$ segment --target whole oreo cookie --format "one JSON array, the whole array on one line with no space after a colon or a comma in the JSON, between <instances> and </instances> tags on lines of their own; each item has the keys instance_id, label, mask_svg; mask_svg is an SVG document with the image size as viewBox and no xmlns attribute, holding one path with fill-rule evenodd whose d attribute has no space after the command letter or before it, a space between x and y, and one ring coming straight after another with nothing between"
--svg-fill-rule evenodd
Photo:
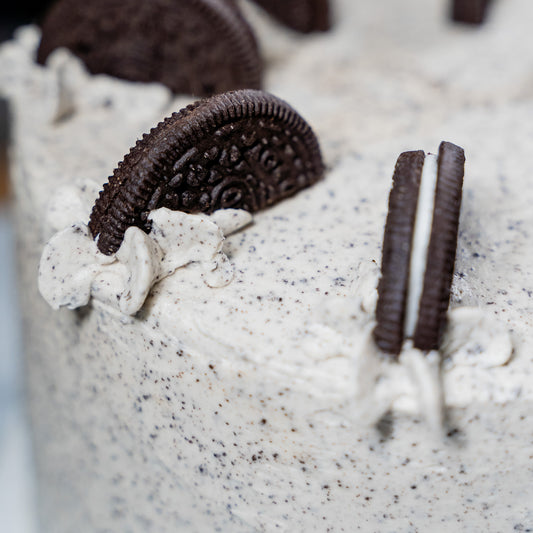
<instances>
[{"instance_id":1,"label":"whole oreo cookie","mask_svg":"<svg viewBox=\"0 0 533 533\"><path fill-rule=\"evenodd\" d=\"M252 0L259 5L274 18L288 27L303 33L308 33L318 31L326 31L330 29L331 25L329 0Z\"/></svg>"},{"instance_id":2,"label":"whole oreo cookie","mask_svg":"<svg viewBox=\"0 0 533 533\"><path fill-rule=\"evenodd\" d=\"M58 47L66 47L83 60L90 72L109 74L126 80L146 82L162 82L174 92L204 96L241 88L260 88L262 65L254 35L232 0L57 0L42 23L42 38L37 57L38 62L43 64L50 53Z\"/></svg>"},{"instance_id":3,"label":"whole oreo cookie","mask_svg":"<svg viewBox=\"0 0 533 533\"><path fill-rule=\"evenodd\" d=\"M151 210L162 207L191 213L200 212L210 213L220 208L239 208L253 212L273 204L314 183L322 177L324 168L318 142L311 128L287 103L265 92L253 90L242 90L218 95L191 105L167 118L142 138L124 158L105 185L92 211L89 226L101 252L108 255L117 251L129 226L138 226L149 233L150 227L147 217Z\"/></svg>"},{"instance_id":4,"label":"whole oreo cookie","mask_svg":"<svg viewBox=\"0 0 533 533\"><path fill-rule=\"evenodd\" d=\"M375 341L381 350L392 355L399 355L404 340L411 339L416 348L426 351L438 349L445 324L454 267L464 171L465 156L462 148L447 142L441 142L438 157L419 151L402 153L398 158L393 177L393 185L389 199L389 209L385 228L382 257L382 274L378 287L378 301L376 311L377 326L374 331Z\"/></svg>"}]
</instances>

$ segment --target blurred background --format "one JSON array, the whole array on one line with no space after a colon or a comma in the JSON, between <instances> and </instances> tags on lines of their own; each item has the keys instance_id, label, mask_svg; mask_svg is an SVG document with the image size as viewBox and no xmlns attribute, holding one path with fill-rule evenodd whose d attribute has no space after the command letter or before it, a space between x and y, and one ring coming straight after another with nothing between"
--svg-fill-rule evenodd
<instances>
[{"instance_id":1,"label":"blurred background","mask_svg":"<svg viewBox=\"0 0 533 533\"><path fill-rule=\"evenodd\" d=\"M0 427L0 532L5 533L36 533L35 499L29 430L23 401L22 360L22 342L16 290L14 248L15 244L11 221L11 212L7 154L7 144L9 136L8 113L7 103L0 97L0 317ZM21 25L38 21L50 2L40 1L19 0L3 6L0 12L0 44L11 37L15 28Z\"/></svg>"}]
</instances>

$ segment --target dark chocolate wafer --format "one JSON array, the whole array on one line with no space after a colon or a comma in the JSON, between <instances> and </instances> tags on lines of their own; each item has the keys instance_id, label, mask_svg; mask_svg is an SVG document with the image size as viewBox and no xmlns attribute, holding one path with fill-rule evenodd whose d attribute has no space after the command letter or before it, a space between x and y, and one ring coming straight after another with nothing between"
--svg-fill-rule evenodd
<instances>
[{"instance_id":1,"label":"dark chocolate wafer","mask_svg":"<svg viewBox=\"0 0 533 533\"><path fill-rule=\"evenodd\" d=\"M484 21L490 0L452 0L451 16L454 21L475 25L480 24Z\"/></svg>"},{"instance_id":2,"label":"dark chocolate wafer","mask_svg":"<svg viewBox=\"0 0 533 533\"><path fill-rule=\"evenodd\" d=\"M241 90L218 95L191 105L166 119L139 140L118 166L103 189L92 211L89 226L101 252L111 254L117 251L127 228L133 225L150 232L148 217L151 210L163 207L190 213L201 212L210 213L220 208L240 208L252 212L265 208L314 183L322 177L324 169L318 142L309 125L287 103L265 92L253 90Z\"/></svg>"},{"instance_id":3,"label":"dark chocolate wafer","mask_svg":"<svg viewBox=\"0 0 533 533\"><path fill-rule=\"evenodd\" d=\"M252 0L259 5L274 18L288 27L300 32L305 33L330 30L331 25L329 0Z\"/></svg>"},{"instance_id":4,"label":"dark chocolate wafer","mask_svg":"<svg viewBox=\"0 0 533 533\"><path fill-rule=\"evenodd\" d=\"M404 322L409 276L409 269L412 235L416 214L418 194L425 156L423 151L403 152L397 160L393 176L393 185L389 198L388 213L382 251L382 273L378 288L379 299L377 305L376 312L377 324L374 333L377 344L384 352L396 354L400 352L403 341Z\"/></svg>"},{"instance_id":5,"label":"dark chocolate wafer","mask_svg":"<svg viewBox=\"0 0 533 533\"><path fill-rule=\"evenodd\" d=\"M251 29L232 0L57 0L42 23L42 36L37 58L43 65L50 52L59 47L66 47L83 60L90 72L107 74L131 81L151 82L158 81L168 86L173 92L204 96L241 88L260 88L262 65L256 42Z\"/></svg>"},{"instance_id":6,"label":"dark chocolate wafer","mask_svg":"<svg viewBox=\"0 0 533 533\"><path fill-rule=\"evenodd\" d=\"M375 341L381 350L392 355L399 355L404 340L411 339L416 348L426 351L438 349L445 324L454 267L465 160L463 149L448 142L442 142L436 162L421 151L402 153L398 159L393 177L393 185L389 199L389 210L385 228L382 257L382 274L378 287L378 301L376 311L377 324L374 333Z\"/></svg>"},{"instance_id":7,"label":"dark chocolate wafer","mask_svg":"<svg viewBox=\"0 0 533 533\"><path fill-rule=\"evenodd\" d=\"M413 339L414 346L422 350L430 350L437 349L444 330L454 269L464 173L465 158L463 149L449 142L442 142L439 149L438 160L438 176L436 188L431 235L427 255L428 257L419 307L418 319Z\"/></svg>"}]
</instances>

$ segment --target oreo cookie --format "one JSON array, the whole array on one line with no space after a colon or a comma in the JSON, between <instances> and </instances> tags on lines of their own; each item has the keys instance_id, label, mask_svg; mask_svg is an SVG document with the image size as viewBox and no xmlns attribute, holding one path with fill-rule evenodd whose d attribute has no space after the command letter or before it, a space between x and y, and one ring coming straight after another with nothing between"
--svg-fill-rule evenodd
<instances>
[{"instance_id":1,"label":"oreo cookie","mask_svg":"<svg viewBox=\"0 0 533 533\"><path fill-rule=\"evenodd\" d=\"M306 33L329 30L331 26L329 0L253 0L274 18L286 26L296 31Z\"/></svg>"},{"instance_id":2,"label":"oreo cookie","mask_svg":"<svg viewBox=\"0 0 533 533\"><path fill-rule=\"evenodd\" d=\"M108 255L117 251L129 226L137 226L149 233L150 227L148 216L151 210L164 207L189 213L201 212L210 213L221 208L238 208L253 212L271 205L314 183L323 176L324 167L318 142L310 126L285 102L265 92L254 90L241 90L218 95L195 103L169 117L142 137L124 158L105 185L92 210L89 227L100 251Z\"/></svg>"},{"instance_id":3,"label":"oreo cookie","mask_svg":"<svg viewBox=\"0 0 533 533\"><path fill-rule=\"evenodd\" d=\"M401 153L396 163L383 242L381 277L378 286L378 299L376 311L377 324L374 333L375 342L382 351L394 355L400 354L404 340L411 339L415 348L425 351L438 349L446 323L446 316L454 268L465 161L463 149L449 142L442 142L437 156L418 151Z\"/></svg>"},{"instance_id":4,"label":"oreo cookie","mask_svg":"<svg viewBox=\"0 0 533 533\"><path fill-rule=\"evenodd\" d=\"M451 16L454 21L476 25L483 23L490 1L491 0L453 0L451 12Z\"/></svg>"},{"instance_id":5,"label":"oreo cookie","mask_svg":"<svg viewBox=\"0 0 533 533\"><path fill-rule=\"evenodd\" d=\"M242 16L233 0L57 0L42 23L42 37L37 56L38 63L44 64L50 52L59 47L66 47L83 60L90 72L94 74L103 73L131 81L163 83L174 92L205 96L241 88L260 88L262 65L253 31Z\"/></svg>"}]
</instances>

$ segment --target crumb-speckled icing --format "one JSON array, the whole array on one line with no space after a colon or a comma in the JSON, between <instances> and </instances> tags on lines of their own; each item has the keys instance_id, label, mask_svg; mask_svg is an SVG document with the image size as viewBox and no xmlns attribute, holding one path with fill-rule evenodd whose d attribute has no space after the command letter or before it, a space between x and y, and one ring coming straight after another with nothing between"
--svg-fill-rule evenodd
<instances>
[{"instance_id":1,"label":"crumb-speckled icing","mask_svg":"<svg viewBox=\"0 0 533 533\"><path fill-rule=\"evenodd\" d=\"M249 224L252 219L251 214L241 210L226 209L215 212L212 217L204 215L192 215L163 208L151 212L148 217L152 228L149 234L134 226L126 231L123 242L118 251L110 256L102 254L98 249L87 225L80 221L71 224L54 235L45 245L40 263L38 282L40 293L53 308L67 307L71 310L87 305L92 297L120 310L123 314L132 315L140 310L153 285L162 279L173 274L175 270L192 264L202 266L201 274L206 284L214 289L229 284L233 277L233 269L222 249L225 236Z\"/></svg>"},{"instance_id":2,"label":"crumb-speckled icing","mask_svg":"<svg viewBox=\"0 0 533 533\"><path fill-rule=\"evenodd\" d=\"M495 1L486 25L474 28L446 24L444 1L434 0L363 2L335 1L338 22L333 32L302 37L277 27L251 5L244 6L258 32L266 59L266 89L291 103L312 126L319 137L328 168L324 181L255 216L252 223L226 232L220 248L232 270L232 281L216 288L207 283L202 262L196 260L154 283L136 315L97 296L78 310L52 310L36 289L38 266L46 241L75 222L84 224L97 188L142 133L191 100L172 97L165 88L90 76L65 51L58 51L45 69L31 63L38 37L34 28L26 28L0 49L0 88L13 102L12 166L17 204L21 298L26 334L29 401L35 435L37 468L41 485L40 512L44 531L225 531L355 531L526 531L533 526L531 491L533 480L533 252L530 232L533 222L530 154L533 137L533 45L529 27L533 6L529 0ZM433 150L443 138L464 147L467 159L456 267L448 326L441 351L425 357L407 345L397 364L378 353L371 338L383 229L394 162L402 150ZM136 234L146 247L153 237Z\"/></svg>"}]
</instances>

